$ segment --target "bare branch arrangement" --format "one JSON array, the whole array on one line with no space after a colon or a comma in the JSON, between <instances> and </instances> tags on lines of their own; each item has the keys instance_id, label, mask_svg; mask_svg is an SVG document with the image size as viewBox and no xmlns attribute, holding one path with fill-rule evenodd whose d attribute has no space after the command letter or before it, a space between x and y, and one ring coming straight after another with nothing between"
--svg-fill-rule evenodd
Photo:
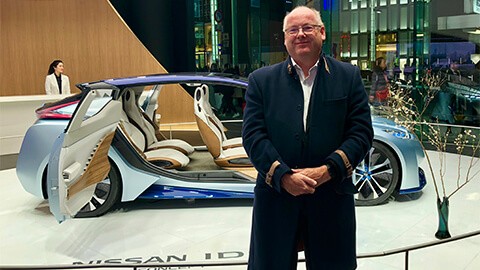
<instances>
[{"instance_id":1,"label":"bare branch arrangement","mask_svg":"<svg viewBox=\"0 0 480 270\"><path fill-rule=\"evenodd\" d=\"M385 113L385 117L393 121L398 125L407 129L419 139L426 158L436 191L437 199L443 198L447 200L480 173L480 159L475 157L476 153L480 151L480 143L471 130L465 130L456 136L454 141L458 155L458 175L456 181L456 188L449 193L446 191L445 184L446 158L447 139L451 134L450 128L442 131L439 125L434 125L426 119L425 112L441 89L441 87L446 81L446 76L428 71L422 80L423 87L418 89L421 98L420 102L416 102L412 97L412 87L410 84L404 85L395 84L390 85L390 89L391 95L386 105L380 107L379 110ZM418 136L426 137L428 143L434 146L439 155L440 167L439 179L436 178L431 162L431 158L426 150L424 143ZM472 155L468 159L467 172L465 178L461 180L462 161L465 157L463 154L465 147L472 147Z\"/></svg>"}]
</instances>

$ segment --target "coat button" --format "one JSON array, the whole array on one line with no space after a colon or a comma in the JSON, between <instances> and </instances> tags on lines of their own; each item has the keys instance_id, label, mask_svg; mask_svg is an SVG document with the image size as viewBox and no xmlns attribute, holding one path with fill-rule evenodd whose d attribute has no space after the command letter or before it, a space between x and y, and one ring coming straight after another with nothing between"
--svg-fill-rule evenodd
<instances>
[{"instance_id":1,"label":"coat button","mask_svg":"<svg viewBox=\"0 0 480 270\"><path fill-rule=\"evenodd\" d=\"M295 137L298 141L300 139L300 135L297 133L296 132Z\"/></svg>"},{"instance_id":2,"label":"coat button","mask_svg":"<svg viewBox=\"0 0 480 270\"><path fill-rule=\"evenodd\" d=\"M300 111L301 111L302 107L303 106L299 104L298 106L297 104L297 110Z\"/></svg>"}]
</instances>

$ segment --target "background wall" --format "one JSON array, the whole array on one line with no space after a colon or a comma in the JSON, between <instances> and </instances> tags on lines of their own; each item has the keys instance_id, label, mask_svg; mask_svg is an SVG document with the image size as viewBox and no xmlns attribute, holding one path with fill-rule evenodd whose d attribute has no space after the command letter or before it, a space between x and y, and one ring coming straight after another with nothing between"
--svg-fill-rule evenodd
<instances>
[{"instance_id":1,"label":"background wall","mask_svg":"<svg viewBox=\"0 0 480 270\"><path fill-rule=\"evenodd\" d=\"M56 59L64 60L65 67L65 73L70 79L72 91L78 91L74 85L78 83L110 78L160 73L167 72L162 66L142 44L125 24L107 0L0 0L0 56L1 60L0 81L0 96L45 94L44 86L49 64Z\"/></svg>"},{"instance_id":2,"label":"background wall","mask_svg":"<svg viewBox=\"0 0 480 270\"><path fill-rule=\"evenodd\" d=\"M135 34L142 43L162 65L169 72L195 72L195 50L194 17L194 0L188 0L110 0L113 6L129 27Z\"/></svg>"},{"instance_id":3,"label":"background wall","mask_svg":"<svg viewBox=\"0 0 480 270\"><path fill-rule=\"evenodd\" d=\"M79 92L75 84L104 79L162 73L168 72L147 49L125 23L108 0L0 0L0 57L1 61L0 76L0 96L29 95L45 95L45 80L49 64L56 59L64 60L65 74L69 76L72 92ZM159 109L156 111L162 115L162 123L194 122L193 98L179 86L168 86L163 88L159 98ZM169 37L160 30L168 26L159 27L144 22L140 28L151 28L156 31L158 37ZM165 13L170 13L169 8L178 7L165 1L159 1L166 6L155 6ZM177 41L171 38L165 38L157 43L168 44L163 46L172 47ZM154 13L150 12L146 18L153 17ZM172 20L175 15L169 15ZM169 49L166 54L172 54Z\"/></svg>"}]
</instances>

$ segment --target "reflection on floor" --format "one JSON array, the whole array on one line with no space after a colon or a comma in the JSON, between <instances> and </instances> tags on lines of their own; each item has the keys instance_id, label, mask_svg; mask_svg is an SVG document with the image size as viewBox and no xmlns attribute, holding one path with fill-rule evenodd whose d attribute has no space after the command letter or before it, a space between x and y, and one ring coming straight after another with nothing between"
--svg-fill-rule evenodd
<instances>
[{"instance_id":1,"label":"reflection on floor","mask_svg":"<svg viewBox=\"0 0 480 270\"><path fill-rule=\"evenodd\" d=\"M49 212L48 203L25 192L16 178L15 169L0 171L2 203L0 207L0 265L30 265L90 263L151 263L185 261L189 262L208 261L247 261L252 208L252 200L176 201L153 201L139 200L121 205L119 209L98 218L69 220L59 225ZM427 166L423 164L429 182L423 192L408 196L397 195L387 204L371 207L357 207L357 250L359 254L383 251L436 240L434 234L438 226L435 192ZM480 236L411 252L409 269L480 269ZM480 229L480 174L450 199L449 227L452 235L458 235ZM385 257L359 260L359 269L372 270L404 269L404 254ZM456 168L457 156L448 154L446 179L448 183L446 189L451 191L456 181ZM437 172L440 167L436 158L432 158ZM215 268L209 269L245 269L245 267ZM299 264L299 269L305 269L304 264Z\"/></svg>"}]
</instances>

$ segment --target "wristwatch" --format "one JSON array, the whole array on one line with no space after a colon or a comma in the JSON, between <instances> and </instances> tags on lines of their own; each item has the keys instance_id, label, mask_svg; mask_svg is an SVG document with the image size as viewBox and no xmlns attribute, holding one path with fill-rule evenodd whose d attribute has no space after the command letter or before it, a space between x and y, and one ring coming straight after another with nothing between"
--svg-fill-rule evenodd
<instances>
[{"instance_id":1,"label":"wristwatch","mask_svg":"<svg viewBox=\"0 0 480 270\"><path fill-rule=\"evenodd\" d=\"M332 180L336 178L336 170L334 166L331 161L325 164Z\"/></svg>"}]
</instances>

